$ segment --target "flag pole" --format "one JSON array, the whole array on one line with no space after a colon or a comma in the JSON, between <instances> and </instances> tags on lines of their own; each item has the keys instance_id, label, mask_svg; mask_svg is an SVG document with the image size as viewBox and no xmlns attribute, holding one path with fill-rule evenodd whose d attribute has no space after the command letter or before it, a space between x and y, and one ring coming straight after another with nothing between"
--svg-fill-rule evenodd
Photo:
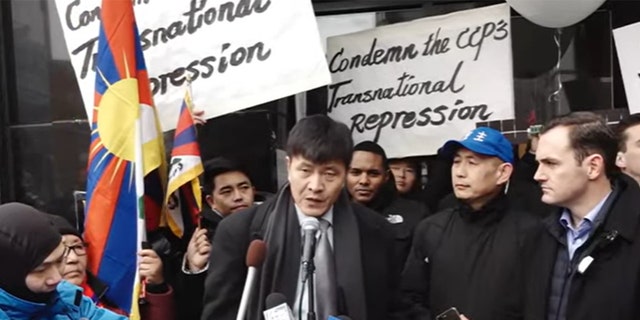
<instances>
[{"instance_id":1,"label":"flag pole","mask_svg":"<svg viewBox=\"0 0 640 320\"><path fill-rule=\"evenodd\" d=\"M144 166L143 157L142 134L142 118L141 106L138 105L138 115L136 120L134 138L135 159L134 168L136 197L137 197L136 205L137 235L137 252L141 251L143 242L146 242L146 228L144 206ZM139 303L139 299L144 298L146 291L145 284L143 280L140 276L139 268L136 267L134 283L134 291L131 309L130 319L140 320ZM140 257L136 253L138 265Z\"/></svg>"}]
</instances>

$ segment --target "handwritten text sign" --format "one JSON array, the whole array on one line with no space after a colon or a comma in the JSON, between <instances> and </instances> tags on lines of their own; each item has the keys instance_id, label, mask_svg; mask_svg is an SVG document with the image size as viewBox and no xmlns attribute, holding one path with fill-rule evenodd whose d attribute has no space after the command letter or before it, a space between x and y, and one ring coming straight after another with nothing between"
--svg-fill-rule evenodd
<instances>
[{"instance_id":1,"label":"handwritten text sign","mask_svg":"<svg viewBox=\"0 0 640 320\"><path fill-rule=\"evenodd\" d=\"M620 62L620 66L630 113L636 113L640 112L640 22L613 30L618 57Z\"/></svg>"},{"instance_id":2,"label":"handwritten text sign","mask_svg":"<svg viewBox=\"0 0 640 320\"><path fill-rule=\"evenodd\" d=\"M134 8L155 101L164 131L175 128L188 76L192 79L193 100L197 108L205 110L205 116L209 118L225 114L324 85L330 82L330 77L320 41L316 22L310 0L230 0L224 1L202 0L177 1L157 0L134 0ZM95 75L94 58L97 48L101 0L55 0L63 28L67 47L77 76L87 112L93 107Z\"/></svg>"},{"instance_id":3,"label":"handwritten text sign","mask_svg":"<svg viewBox=\"0 0 640 320\"><path fill-rule=\"evenodd\" d=\"M350 127L356 141L371 140L378 142L390 157L398 157L435 154L445 141L453 138L458 139L475 127L475 123L514 118L513 85L509 6L504 4L385 26L357 33L329 38L327 56L332 77L328 92L328 115L345 123Z\"/></svg>"}]
</instances>

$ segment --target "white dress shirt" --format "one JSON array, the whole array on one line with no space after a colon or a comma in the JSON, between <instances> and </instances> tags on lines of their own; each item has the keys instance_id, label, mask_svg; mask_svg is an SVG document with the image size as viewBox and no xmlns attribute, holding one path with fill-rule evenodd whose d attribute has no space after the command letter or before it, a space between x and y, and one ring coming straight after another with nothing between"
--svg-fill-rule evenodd
<instances>
[{"instance_id":1,"label":"white dress shirt","mask_svg":"<svg viewBox=\"0 0 640 320\"><path fill-rule=\"evenodd\" d=\"M304 275L302 263L300 265L294 305L292 310L295 318L299 320L307 320L308 295L308 287L306 282L303 284L302 280ZM327 230L327 234L330 243L333 249L333 205L324 215L319 218L329 222L330 226ZM296 212L300 226L302 227L302 221L307 217L296 204L295 206ZM316 240L320 237L321 232L316 232ZM304 232L300 227L301 240Z\"/></svg>"}]
</instances>

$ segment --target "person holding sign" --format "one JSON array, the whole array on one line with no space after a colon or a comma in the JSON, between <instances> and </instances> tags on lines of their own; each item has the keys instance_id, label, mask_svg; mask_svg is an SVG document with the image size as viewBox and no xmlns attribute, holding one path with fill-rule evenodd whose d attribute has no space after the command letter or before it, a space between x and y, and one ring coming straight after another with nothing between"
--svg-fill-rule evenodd
<instances>
[{"instance_id":1,"label":"person holding sign","mask_svg":"<svg viewBox=\"0 0 640 320\"><path fill-rule=\"evenodd\" d=\"M456 205L427 218L418 225L415 231L412 248L403 271L402 282L403 319L432 319L453 307L472 320L519 319L523 308L521 301L523 287L522 282L524 257L528 254L526 249L539 230L537 219L525 212L514 210L505 196L505 188L513 170L513 154L511 144L500 132L490 128L480 127L470 132L461 140L449 140L441 150L441 155L454 159L451 169Z\"/></svg>"},{"instance_id":2,"label":"person holding sign","mask_svg":"<svg viewBox=\"0 0 640 320\"><path fill-rule=\"evenodd\" d=\"M347 175L347 189L353 201L374 210L385 218L392 226L396 238L398 264L403 265L409 252L414 228L420 221L428 215L428 209L421 203L405 199L398 196L393 176L390 172L386 154L382 147L372 141L363 141L355 146L352 158Z\"/></svg>"}]
</instances>

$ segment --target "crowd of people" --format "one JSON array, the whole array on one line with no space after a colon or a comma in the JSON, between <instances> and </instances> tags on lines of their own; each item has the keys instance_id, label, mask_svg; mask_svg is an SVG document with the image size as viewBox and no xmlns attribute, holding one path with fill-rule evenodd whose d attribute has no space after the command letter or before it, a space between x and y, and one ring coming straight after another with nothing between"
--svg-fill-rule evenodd
<instances>
[{"instance_id":1,"label":"crowd of people","mask_svg":"<svg viewBox=\"0 0 640 320\"><path fill-rule=\"evenodd\" d=\"M531 320L636 319L640 311L640 114L630 115L612 128L595 113L577 112L551 119L538 136L532 137L529 150L519 158L512 144L497 130L480 126L459 140L447 141L439 151L435 170L431 170L427 184L423 186L420 164L411 158L388 158L383 148L370 140L354 144L348 127L321 114L301 119L289 133L286 147L288 182L269 198L259 199L248 172L240 165L222 156L205 162L203 178L204 203L199 226L189 229L181 240L163 229L149 233L150 248L139 251L139 273L145 280L145 294L139 306L142 319L236 319L248 271L244 260L252 242L259 238L266 246L266 256L256 272L254 287L248 301L246 319L261 320L268 305L269 296L281 294L296 319L307 319L310 312L319 320L341 315L357 320L421 319L445 319L491 320ZM81 233L63 218L18 203L0 204L0 319L122 319L125 313L104 297L109 288L87 270L87 248ZM306 256L302 247L311 240L305 228L312 222L317 226L315 257ZM308 278L309 258L314 262L315 274ZM314 292L309 292L308 280L315 283Z\"/></svg>"}]
</instances>

